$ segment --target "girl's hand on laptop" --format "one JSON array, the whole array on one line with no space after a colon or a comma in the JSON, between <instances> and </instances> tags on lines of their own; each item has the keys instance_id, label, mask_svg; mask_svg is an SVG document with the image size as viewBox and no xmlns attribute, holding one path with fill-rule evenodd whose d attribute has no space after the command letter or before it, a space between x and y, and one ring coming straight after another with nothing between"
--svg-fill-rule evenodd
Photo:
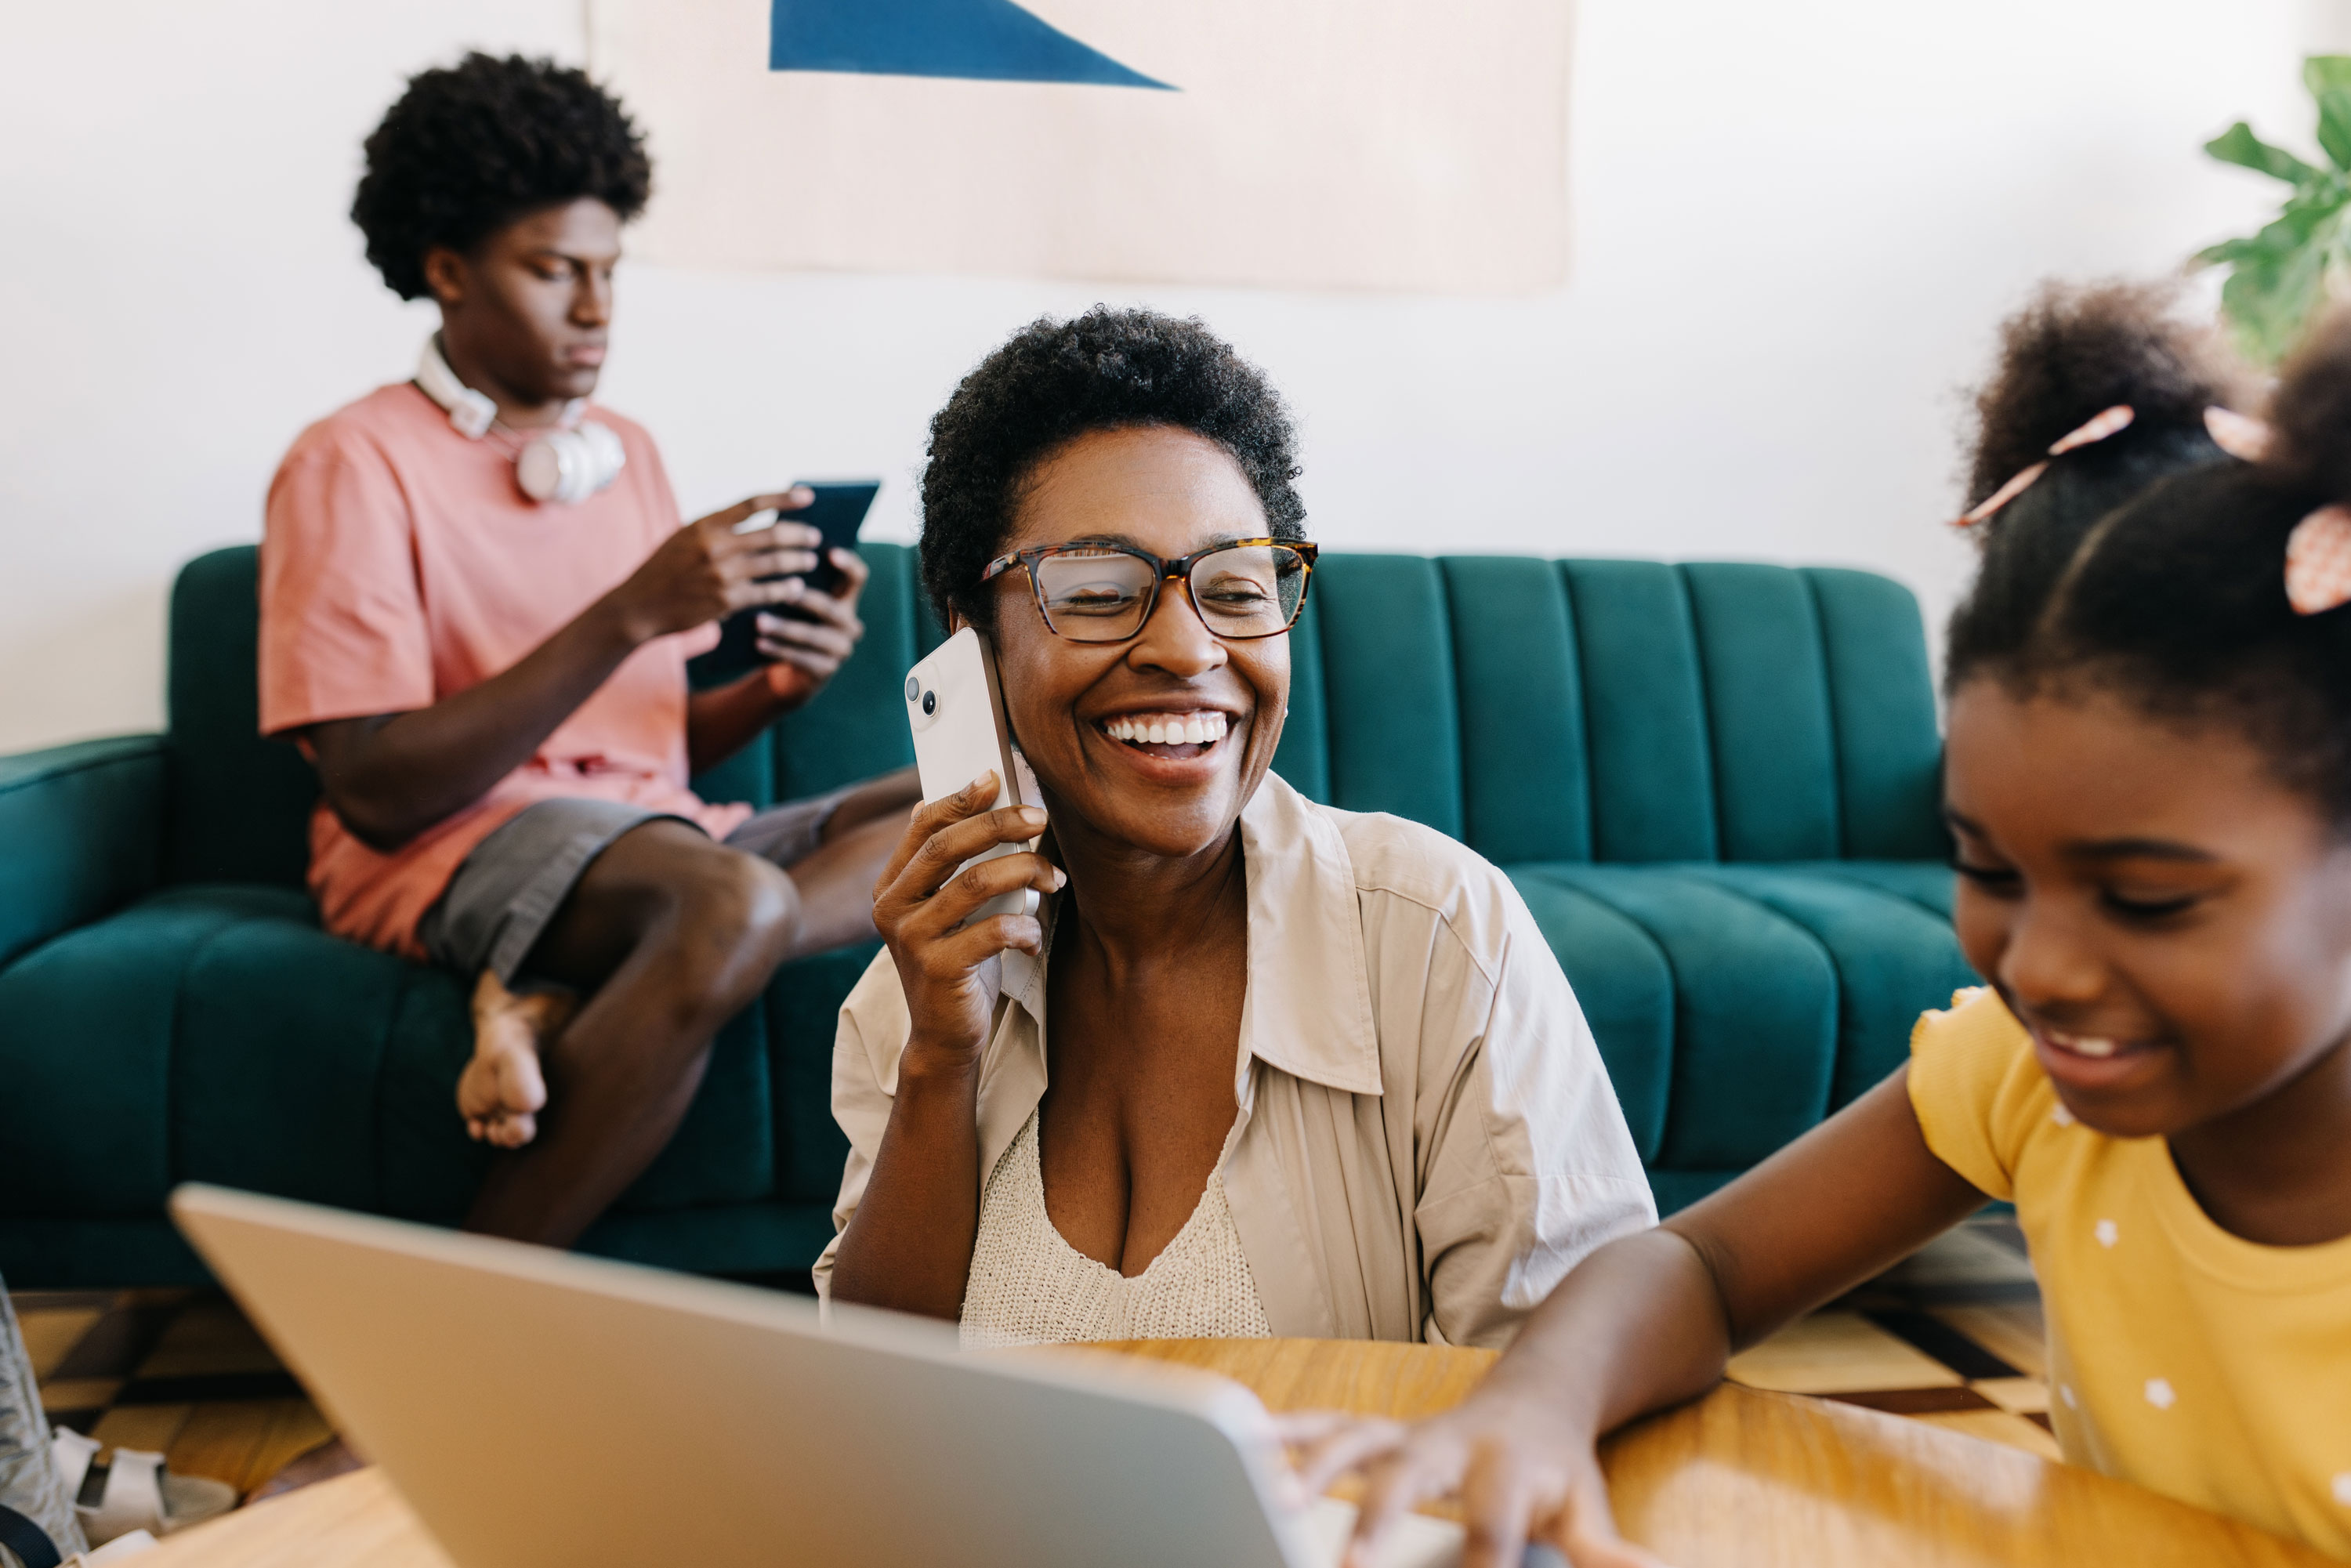
<instances>
[{"instance_id":1,"label":"girl's hand on laptop","mask_svg":"<svg viewBox=\"0 0 2351 1568\"><path fill-rule=\"evenodd\" d=\"M797 616L761 612L756 619L755 652L768 663L764 670L771 692L784 707L799 706L819 693L850 655L865 630L856 610L871 570L855 551L835 548L828 558L843 580L832 593L812 588L802 579L791 579L778 586L787 591L779 601L799 612Z\"/></svg>"},{"instance_id":2,"label":"girl's hand on laptop","mask_svg":"<svg viewBox=\"0 0 2351 1568\"><path fill-rule=\"evenodd\" d=\"M1592 1432L1540 1390L1498 1389L1490 1379L1457 1408L1413 1424L1362 1418L1333 1412L1305 1412L1276 1418L1283 1438L1293 1453L1302 1492L1313 1497L1348 1471L1363 1471L1366 1486L1345 1568L1359 1568L1374 1561L1377 1543L1395 1517L1421 1502L1458 1494L1467 1531L1462 1568L1519 1568L1531 1543L1551 1546L1576 1568L1664 1568L1656 1558L1618 1535Z\"/></svg>"},{"instance_id":3,"label":"girl's hand on laptop","mask_svg":"<svg viewBox=\"0 0 2351 1568\"><path fill-rule=\"evenodd\" d=\"M976 1062L988 1035L996 998L995 959L1007 949L1040 953L1042 925L1034 915L1001 915L963 925L987 900L1026 887L1049 894L1064 885L1066 874L1035 851L1008 854L956 871L963 862L996 846L1035 839L1046 827L1046 813L1036 806L985 810L996 797L998 780L991 770L955 795L916 808L904 837L875 886L874 921L892 955L910 1013L911 1027L901 1066L967 1067Z\"/></svg>"},{"instance_id":4,"label":"girl's hand on laptop","mask_svg":"<svg viewBox=\"0 0 2351 1568\"><path fill-rule=\"evenodd\" d=\"M767 527L738 532L741 526L761 511L787 512L806 507L815 497L803 486L787 492L755 496L680 528L603 601L624 636L635 644L699 627L744 609L778 604L791 597L787 581L761 580L815 569L820 535L812 526L778 519Z\"/></svg>"}]
</instances>

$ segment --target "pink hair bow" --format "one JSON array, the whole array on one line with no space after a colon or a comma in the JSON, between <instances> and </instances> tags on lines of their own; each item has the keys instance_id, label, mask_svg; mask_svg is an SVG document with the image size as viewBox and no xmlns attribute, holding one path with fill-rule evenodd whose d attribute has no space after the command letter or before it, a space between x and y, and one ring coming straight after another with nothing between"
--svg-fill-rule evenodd
<instances>
[{"instance_id":1,"label":"pink hair bow","mask_svg":"<svg viewBox=\"0 0 2351 1568\"><path fill-rule=\"evenodd\" d=\"M2313 511L2302 519L2289 536L2285 555L2284 579L2287 596L2294 612L2304 616L2325 612L2351 601L2351 508L2336 503Z\"/></svg>"},{"instance_id":2,"label":"pink hair bow","mask_svg":"<svg viewBox=\"0 0 2351 1568\"><path fill-rule=\"evenodd\" d=\"M2290 532L2285 550L2284 588L2294 612L2306 616L2326 612L2351 601L2351 507L2337 503L2311 511ZM2245 461L2259 461L2267 454L2273 435L2266 423L2218 407L2206 412L2207 429L2222 450Z\"/></svg>"},{"instance_id":3,"label":"pink hair bow","mask_svg":"<svg viewBox=\"0 0 2351 1568\"><path fill-rule=\"evenodd\" d=\"M2128 427L2135 419L2135 410L2128 404L2110 406L2049 446L2048 457L2023 469L1974 507L1952 522L1953 528L1967 528L1987 521L2027 489L2048 470L2050 460L2083 446L2103 441Z\"/></svg>"},{"instance_id":4,"label":"pink hair bow","mask_svg":"<svg viewBox=\"0 0 2351 1568\"><path fill-rule=\"evenodd\" d=\"M2268 452L2272 438L2271 427L2266 422L2223 407L2212 406L2205 409L2204 419L2208 433L2218 446L2227 455L2250 463L2261 462Z\"/></svg>"},{"instance_id":5,"label":"pink hair bow","mask_svg":"<svg viewBox=\"0 0 2351 1568\"><path fill-rule=\"evenodd\" d=\"M2132 425L2136 413L2130 405L2115 405L2103 411L2051 445L2048 457L2021 471L1991 495L1952 523L1962 529L1987 521L2044 475L2053 458L2109 438ZM2271 428L2264 421L2213 405L2204 411L2204 423L2212 441L2226 454L2245 462L2261 462L2271 444Z\"/></svg>"}]
</instances>

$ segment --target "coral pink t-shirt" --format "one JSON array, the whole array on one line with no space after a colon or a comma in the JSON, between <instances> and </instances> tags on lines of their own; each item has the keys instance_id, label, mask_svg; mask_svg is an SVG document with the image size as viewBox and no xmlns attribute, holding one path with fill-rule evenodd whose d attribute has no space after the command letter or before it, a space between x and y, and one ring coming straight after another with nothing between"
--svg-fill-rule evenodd
<instances>
[{"instance_id":1,"label":"coral pink t-shirt","mask_svg":"<svg viewBox=\"0 0 2351 1568\"><path fill-rule=\"evenodd\" d=\"M444 413L412 383L385 386L305 430L281 464L269 489L260 559L259 728L275 736L324 721L419 710L507 669L627 577L679 526L679 515L655 446L641 426L599 408L590 414L620 435L627 461L615 483L580 505L534 504L513 476L517 439L501 431L476 442L453 430ZM519 767L479 800L387 853L352 835L322 798L311 819L309 886L330 932L419 958L416 926L471 849L528 805L557 797L595 797L684 815L721 838L749 815L748 806L705 804L688 789L685 661L716 641L714 625L642 646Z\"/></svg>"}]
</instances>

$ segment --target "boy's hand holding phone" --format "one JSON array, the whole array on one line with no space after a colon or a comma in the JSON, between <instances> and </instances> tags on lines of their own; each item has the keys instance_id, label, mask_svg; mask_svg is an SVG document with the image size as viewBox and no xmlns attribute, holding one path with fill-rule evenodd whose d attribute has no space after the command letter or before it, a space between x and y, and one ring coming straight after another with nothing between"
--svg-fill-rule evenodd
<instances>
[{"instance_id":1,"label":"boy's hand holding phone","mask_svg":"<svg viewBox=\"0 0 2351 1568\"><path fill-rule=\"evenodd\" d=\"M783 706L797 706L817 694L850 655L863 630L855 607L870 572L853 549L862 522L880 487L880 481L801 482L793 485L795 538L808 552L789 575L770 584L773 593L727 618L705 667L727 678L757 669L764 673L772 694Z\"/></svg>"},{"instance_id":2,"label":"boy's hand holding phone","mask_svg":"<svg viewBox=\"0 0 2351 1568\"><path fill-rule=\"evenodd\" d=\"M785 493L755 496L679 528L604 601L632 645L696 628L743 611L786 602L794 576L818 567L819 530L782 517L768 527L740 532L741 526L762 510L786 514L811 504L813 494L802 486Z\"/></svg>"},{"instance_id":3,"label":"boy's hand holding phone","mask_svg":"<svg viewBox=\"0 0 2351 1568\"><path fill-rule=\"evenodd\" d=\"M817 695L850 656L865 630L856 608L871 570L854 550L835 547L825 559L838 575L838 585L830 591L811 586L811 578L790 576L776 585L781 596L776 601L794 613L758 612L753 622L753 650L762 662L770 691L784 705L796 706Z\"/></svg>"}]
</instances>

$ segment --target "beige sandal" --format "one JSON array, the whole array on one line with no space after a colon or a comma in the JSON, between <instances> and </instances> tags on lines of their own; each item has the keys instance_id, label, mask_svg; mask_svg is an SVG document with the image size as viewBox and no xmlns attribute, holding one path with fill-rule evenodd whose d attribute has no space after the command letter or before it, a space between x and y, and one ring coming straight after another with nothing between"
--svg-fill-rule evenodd
<instances>
[{"instance_id":1,"label":"beige sandal","mask_svg":"<svg viewBox=\"0 0 2351 1568\"><path fill-rule=\"evenodd\" d=\"M162 1537L226 1513L236 1505L236 1493L229 1485L214 1479L168 1474L163 1454L117 1448L106 1476L101 1500L93 1508L78 1500L101 1446L95 1439L66 1427L54 1429L52 1450L67 1495L76 1498L76 1513L93 1549L140 1531Z\"/></svg>"}]
</instances>

